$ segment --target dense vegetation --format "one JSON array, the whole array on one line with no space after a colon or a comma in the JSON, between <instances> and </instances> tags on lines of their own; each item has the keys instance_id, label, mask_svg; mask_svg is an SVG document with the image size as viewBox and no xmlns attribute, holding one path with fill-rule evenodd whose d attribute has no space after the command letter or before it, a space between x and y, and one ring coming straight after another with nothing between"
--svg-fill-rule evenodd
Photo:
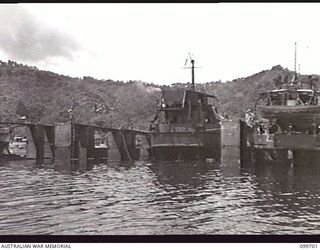
<instances>
[{"instance_id":1,"label":"dense vegetation","mask_svg":"<svg viewBox=\"0 0 320 250\"><path fill-rule=\"evenodd\" d=\"M0 62L0 121L16 121L25 116L27 121L49 124L68 121L69 117L68 111L73 104L76 121L81 123L115 127L132 127L146 129L154 116L160 96L160 86L136 81L127 82L108 80L98 80L88 76L80 78L74 78L45 71L39 70L35 67L19 64L12 61ZM266 70L248 77L226 82L212 82L196 85L197 90L213 94L219 98L219 108L221 113L227 114L232 118L239 118L247 108L252 107L257 93L274 87L273 80L279 76L283 77L294 74L278 65L269 70ZM161 86L161 88L167 88L188 87L188 84L181 84L177 83L170 86Z\"/></svg>"},{"instance_id":2,"label":"dense vegetation","mask_svg":"<svg viewBox=\"0 0 320 250\"><path fill-rule=\"evenodd\" d=\"M159 97L160 93L160 89L151 84L131 81L127 82L107 80L97 80L91 77L73 78L46 71L9 61L8 63L0 62L0 85L1 89L0 96L0 121L16 121L25 116L27 121L52 124L51 123L68 121L69 117L68 111L73 104L76 121L81 123L117 127L128 127L133 126L137 128L145 128L154 115Z\"/></svg>"}]
</instances>

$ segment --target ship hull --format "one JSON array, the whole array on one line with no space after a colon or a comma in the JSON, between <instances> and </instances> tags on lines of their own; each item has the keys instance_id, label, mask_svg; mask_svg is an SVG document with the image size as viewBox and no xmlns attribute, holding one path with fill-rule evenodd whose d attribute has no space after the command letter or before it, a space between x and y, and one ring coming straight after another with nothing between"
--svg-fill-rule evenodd
<instances>
[{"instance_id":1,"label":"ship hull","mask_svg":"<svg viewBox=\"0 0 320 250\"><path fill-rule=\"evenodd\" d=\"M255 148L248 148L246 156L241 159L244 166L254 164L254 166L273 166L277 167L290 166L294 165L296 167L308 167L319 166L320 158L320 150L314 150L310 149L306 150L294 149L277 149Z\"/></svg>"},{"instance_id":2,"label":"ship hull","mask_svg":"<svg viewBox=\"0 0 320 250\"><path fill-rule=\"evenodd\" d=\"M220 158L218 150L216 152L209 148L200 147L194 146L167 146L165 147L153 147L152 150L152 158L155 160L162 160L166 161L179 160L201 160L210 159L219 160Z\"/></svg>"},{"instance_id":3,"label":"ship hull","mask_svg":"<svg viewBox=\"0 0 320 250\"><path fill-rule=\"evenodd\" d=\"M270 117L285 118L289 118L294 119L300 117L308 117L312 119L315 115L316 116L320 114L320 106L307 105L305 106L300 105L296 106L266 106L258 105L257 108L257 112L262 115L261 116L266 118Z\"/></svg>"},{"instance_id":4,"label":"ship hull","mask_svg":"<svg viewBox=\"0 0 320 250\"><path fill-rule=\"evenodd\" d=\"M244 121L240 121L241 127L241 160L244 165L251 163L253 163L258 166L267 164L268 165L282 166L294 164L296 166L310 166L319 165L320 159L320 135L316 134L294 133L290 134L260 135L256 135L253 128L247 126Z\"/></svg>"},{"instance_id":5,"label":"ship hull","mask_svg":"<svg viewBox=\"0 0 320 250\"><path fill-rule=\"evenodd\" d=\"M209 159L220 160L221 156L221 134L219 130L214 132L188 133L162 133L152 134L151 155L153 160L202 160Z\"/></svg>"}]
</instances>

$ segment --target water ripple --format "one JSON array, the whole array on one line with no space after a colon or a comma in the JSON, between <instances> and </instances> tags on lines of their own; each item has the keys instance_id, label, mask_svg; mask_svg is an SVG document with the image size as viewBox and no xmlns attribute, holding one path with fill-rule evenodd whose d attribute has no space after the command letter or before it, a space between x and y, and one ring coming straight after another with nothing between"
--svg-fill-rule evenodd
<instances>
[{"instance_id":1,"label":"water ripple","mask_svg":"<svg viewBox=\"0 0 320 250\"><path fill-rule=\"evenodd\" d=\"M173 162L155 163L144 162L126 163L113 162L109 164L94 166L92 170L87 172L59 173L50 165L38 169L31 161L8 162L0 167L1 178L0 183L0 234L110 234L114 235L129 234L302 234L319 234L320 222L319 218L320 204L318 203L320 187L319 181L320 171L297 171L286 174L281 169L281 174L274 169L268 167L262 171L240 172L238 166L228 166L228 173L223 172L225 166L203 163L177 163Z\"/></svg>"}]
</instances>

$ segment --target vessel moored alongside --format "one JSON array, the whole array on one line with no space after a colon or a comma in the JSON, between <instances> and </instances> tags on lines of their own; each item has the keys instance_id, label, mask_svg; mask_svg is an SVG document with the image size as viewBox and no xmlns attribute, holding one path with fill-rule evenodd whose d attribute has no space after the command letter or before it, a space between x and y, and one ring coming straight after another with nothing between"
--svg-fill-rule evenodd
<instances>
[{"instance_id":1,"label":"vessel moored alongside","mask_svg":"<svg viewBox=\"0 0 320 250\"><path fill-rule=\"evenodd\" d=\"M191 60L192 66L192 84L191 89L163 89L159 107L155 119L150 125L151 137L151 155L154 160L186 160L207 159L207 158L219 160L221 152L221 122L216 107L210 103L210 99L213 100L217 98L213 95L195 91L194 82L194 60Z\"/></svg>"},{"instance_id":2,"label":"vessel moored alongside","mask_svg":"<svg viewBox=\"0 0 320 250\"><path fill-rule=\"evenodd\" d=\"M285 81L277 82L277 88L260 94L255 106L255 110L250 110L246 113L246 117L242 122L241 130L242 140L242 151L254 151L253 159L272 160L297 160L307 157L308 159L312 155L312 160L320 157L320 92L315 85L318 79L311 76L304 79L295 72L294 73L291 81Z\"/></svg>"}]
</instances>

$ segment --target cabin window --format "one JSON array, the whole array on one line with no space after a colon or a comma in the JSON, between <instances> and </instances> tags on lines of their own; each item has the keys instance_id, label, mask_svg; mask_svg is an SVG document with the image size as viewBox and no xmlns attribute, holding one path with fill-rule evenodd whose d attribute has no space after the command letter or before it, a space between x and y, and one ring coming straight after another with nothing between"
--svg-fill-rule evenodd
<instances>
[{"instance_id":1,"label":"cabin window","mask_svg":"<svg viewBox=\"0 0 320 250\"><path fill-rule=\"evenodd\" d=\"M20 137L16 138L15 137L14 142L23 142L23 139Z\"/></svg>"}]
</instances>

